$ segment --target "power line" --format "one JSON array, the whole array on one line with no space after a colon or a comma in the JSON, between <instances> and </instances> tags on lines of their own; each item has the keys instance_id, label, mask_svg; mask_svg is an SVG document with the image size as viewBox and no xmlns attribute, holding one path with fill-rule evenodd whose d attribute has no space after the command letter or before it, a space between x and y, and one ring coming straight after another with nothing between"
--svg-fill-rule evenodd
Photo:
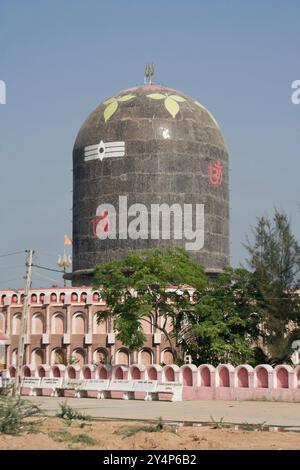
<instances>
[{"instance_id":1,"label":"power line","mask_svg":"<svg viewBox=\"0 0 300 470\"><path fill-rule=\"evenodd\" d=\"M60 273L64 273L64 271L55 269L42 266L34 264L32 266L36 268L41 269L47 270Z\"/></svg>"},{"instance_id":2,"label":"power line","mask_svg":"<svg viewBox=\"0 0 300 470\"><path fill-rule=\"evenodd\" d=\"M26 250L22 250L22 251L13 252L5 254L0 255L0 257L5 257L14 255L19 254L23 254L27 251Z\"/></svg>"}]
</instances>

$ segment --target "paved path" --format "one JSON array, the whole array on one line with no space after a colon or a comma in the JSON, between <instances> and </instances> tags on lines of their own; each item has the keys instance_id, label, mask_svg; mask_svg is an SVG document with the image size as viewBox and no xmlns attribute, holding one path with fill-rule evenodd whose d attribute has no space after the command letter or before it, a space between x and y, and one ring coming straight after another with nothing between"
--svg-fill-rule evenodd
<instances>
[{"instance_id":1,"label":"paved path","mask_svg":"<svg viewBox=\"0 0 300 470\"><path fill-rule=\"evenodd\" d=\"M266 422L266 425L283 426L287 427L292 426L296 426L300 428L300 403L245 401L203 401L163 402L153 402L138 400L129 401L114 399L109 399L101 400L90 398L68 398L68 405L84 413L96 418L145 419L154 419L161 416L164 420L206 422L211 422L211 416L215 420L219 420L223 417L223 422L240 424L245 423L259 423ZM27 397L34 402L39 402L44 410L53 416L59 409L59 404L66 398L34 397Z\"/></svg>"}]
</instances>

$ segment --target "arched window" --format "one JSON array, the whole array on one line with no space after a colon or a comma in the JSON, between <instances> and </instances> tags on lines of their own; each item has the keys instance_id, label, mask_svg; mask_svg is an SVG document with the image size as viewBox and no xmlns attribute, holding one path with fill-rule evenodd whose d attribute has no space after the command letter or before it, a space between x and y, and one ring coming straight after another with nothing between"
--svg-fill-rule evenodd
<instances>
[{"instance_id":1,"label":"arched window","mask_svg":"<svg viewBox=\"0 0 300 470\"><path fill-rule=\"evenodd\" d=\"M54 364L64 364L65 360L65 358L64 351L60 348L56 348L52 350L51 355L51 365Z\"/></svg>"},{"instance_id":2,"label":"arched window","mask_svg":"<svg viewBox=\"0 0 300 470\"><path fill-rule=\"evenodd\" d=\"M84 293L81 293L80 297L80 301L81 303L85 303L87 299L87 293L83 292Z\"/></svg>"},{"instance_id":3,"label":"arched window","mask_svg":"<svg viewBox=\"0 0 300 470\"><path fill-rule=\"evenodd\" d=\"M51 321L51 333L53 334L62 335L64 332L64 317L62 313L58 312L58 313L53 314Z\"/></svg>"},{"instance_id":4,"label":"arched window","mask_svg":"<svg viewBox=\"0 0 300 470\"><path fill-rule=\"evenodd\" d=\"M1 298L1 304L4 305L5 300L6 296L7 295L2 295Z\"/></svg>"},{"instance_id":5,"label":"arched window","mask_svg":"<svg viewBox=\"0 0 300 470\"><path fill-rule=\"evenodd\" d=\"M121 349L117 351L116 356L116 364L129 365L129 353L127 349L121 348Z\"/></svg>"},{"instance_id":6,"label":"arched window","mask_svg":"<svg viewBox=\"0 0 300 470\"><path fill-rule=\"evenodd\" d=\"M43 364L43 351L40 349L36 349L32 351L31 358L31 363L35 368L42 364Z\"/></svg>"},{"instance_id":7,"label":"arched window","mask_svg":"<svg viewBox=\"0 0 300 470\"><path fill-rule=\"evenodd\" d=\"M95 302L99 302L100 298L99 294L96 292L94 293L93 294L93 301Z\"/></svg>"},{"instance_id":8,"label":"arched window","mask_svg":"<svg viewBox=\"0 0 300 470\"><path fill-rule=\"evenodd\" d=\"M76 302L78 301L78 297L77 293L73 292L71 295L71 300L72 302Z\"/></svg>"},{"instance_id":9,"label":"arched window","mask_svg":"<svg viewBox=\"0 0 300 470\"><path fill-rule=\"evenodd\" d=\"M60 293L59 298L60 303L64 303L65 295L65 293Z\"/></svg>"},{"instance_id":10,"label":"arched window","mask_svg":"<svg viewBox=\"0 0 300 470\"><path fill-rule=\"evenodd\" d=\"M45 299L45 295L46 294L42 293L40 295L40 303L43 304L44 304Z\"/></svg>"},{"instance_id":11,"label":"arched window","mask_svg":"<svg viewBox=\"0 0 300 470\"><path fill-rule=\"evenodd\" d=\"M79 348L78 348L73 351L72 355L76 361L76 364L80 366L81 368L85 363L85 354L83 349Z\"/></svg>"},{"instance_id":12,"label":"arched window","mask_svg":"<svg viewBox=\"0 0 300 470\"><path fill-rule=\"evenodd\" d=\"M14 335L18 335L20 334L21 318L21 313L15 313L12 320L12 334Z\"/></svg>"},{"instance_id":13,"label":"arched window","mask_svg":"<svg viewBox=\"0 0 300 470\"><path fill-rule=\"evenodd\" d=\"M93 354L93 359L94 363L98 365L101 364L106 364L107 362L107 352L106 350L102 348L99 348L95 350Z\"/></svg>"},{"instance_id":14,"label":"arched window","mask_svg":"<svg viewBox=\"0 0 300 470\"><path fill-rule=\"evenodd\" d=\"M43 334L44 330L44 319L42 314L38 313L32 316L32 334Z\"/></svg>"},{"instance_id":15,"label":"arched window","mask_svg":"<svg viewBox=\"0 0 300 470\"><path fill-rule=\"evenodd\" d=\"M32 294L31 297L31 303L37 303L37 295L36 294Z\"/></svg>"},{"instance_id":16,"label":"arched window","mask_svg":"<svg viewBox=\"0 0 300 470\"><path fill-rule=\"evenodd\" d=\"M85 333L85 317L84 313L78 312L79 313L75 313L72 318L72 333L75 334L79 334L81 335Z\"/></svg>"},{"instance_id":17,"label":"arched window","mask_svg":"<svg viewBox=\"0 0 300 470\"><path fill-rule=\"evenodd\" d=\"M141 351L139 355L139 363L147 366L153 364L153 355L152 351L148 350L149 349L145 349Z\"/></svg>"},{"instance_id":18,"label":"arched window","mask_svg":"<svg viewBox=\"0 0 300 470\"><path fill-rule=\"evenodd\" d=\"M174 362L174 355L172 351L168 349L163 351L162 352L162 361L160 361L166 365L175 363Z\"/></svg>"},{"instance_id":19,"label":"arched window","mask_svg":"<svg viewBox=\"0 0 300 470\"><path fill-rule=\"evenodd\" d=\"M12 297L12 302L13 304L17 304L18 302L18 296L15 294L13 294Z\"/></svg>"},{"instance_id":20,"label":"arched window","mask_svg":"<svg viewBox=\"0 0 300 470\"><path fill-rule=\"evenodd\" d=\"M107 322L106 320L101 322L99 325L97 322L97 313L94 314L93 321L93 330L94 334L106 334L107 332Z\"/></svg>"},{"instance_id":21,"label":"arched window","mask_svg":"<svg viewBox=\"0 0 300 470\"><path fill-rule=\"evenodd\" d=\"M56 303L57 301L57 297L56 293L51 293L50 299L51 303Z\"/></svg>"}]
</instances>

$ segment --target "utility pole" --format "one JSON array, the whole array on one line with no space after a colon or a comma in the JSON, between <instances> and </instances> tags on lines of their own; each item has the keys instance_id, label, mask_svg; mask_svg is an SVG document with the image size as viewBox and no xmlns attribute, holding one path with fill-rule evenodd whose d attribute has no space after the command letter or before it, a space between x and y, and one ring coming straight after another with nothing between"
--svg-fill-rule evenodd
<instances>
[{"instance_id":1,"label":"utility pole","mask_svg":"<svg viewBox=\"0 0 300 470\"><path fill-rule=\"evenodd\" d=\"M25 339L27 335L28 310L29 300L29 291L31 283L32 260L34 251L32 250L26 250L27 255L26 262L25 286L24 289L23 304L21 320L19 339L18 354L17 371L15 387L15 391L16 395L20 395L21 387L22 367L23 367L25 348Z\"/></svg>"}]
</instances>

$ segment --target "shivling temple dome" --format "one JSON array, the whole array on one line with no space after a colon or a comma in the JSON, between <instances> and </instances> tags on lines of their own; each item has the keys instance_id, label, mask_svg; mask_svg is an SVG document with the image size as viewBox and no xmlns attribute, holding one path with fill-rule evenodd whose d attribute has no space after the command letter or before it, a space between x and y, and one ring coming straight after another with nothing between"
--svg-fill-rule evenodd
<instances>
[{"instance_id":1,"label":"shivling temple dome","mask_svg":"<svg viewBox=\"0 0 300 470\"><path fill-rule=\"evenodd\" d=\"M189 250L194 259L200 263L210 272L219 272L229 261L229 206L228 183L228 155L218 123L205 107L195 100L176 90L163 86L147 84L123 90L102 102L88 117L79 131L74 145L73 158L73 285L90 284L93 267L97 264L124 257L132 250L165 246L170 247L181 246Z\"/></svg>"}]
</instances>

